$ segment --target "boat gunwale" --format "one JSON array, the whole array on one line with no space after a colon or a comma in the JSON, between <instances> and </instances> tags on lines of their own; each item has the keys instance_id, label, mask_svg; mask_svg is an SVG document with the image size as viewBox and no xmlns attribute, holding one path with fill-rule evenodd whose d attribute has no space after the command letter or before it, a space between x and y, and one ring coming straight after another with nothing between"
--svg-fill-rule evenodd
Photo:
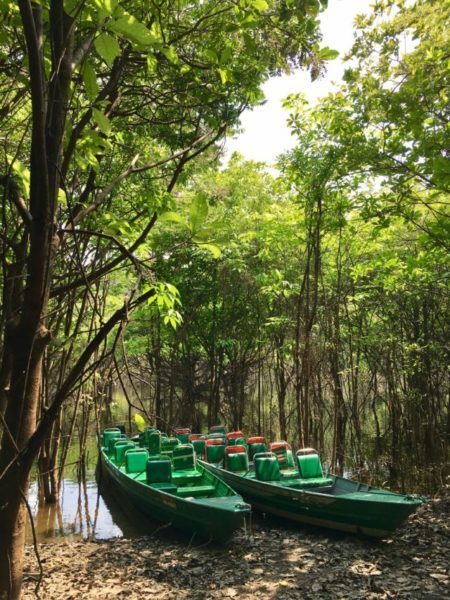
<instances>
[{"instance_id":1,"label":"boat gunwale","mask_svg":"<svg viewBox=\"0 0 450 600\"><path fill-rule=\"evenodd\" d=\"M177 503L179 502L183 505L190 508L194 506L203 507L222 513L240 514L245 515L249 513L251 509L242 497L226 482L218 478L220 482L228 488L232 493L225 496L218 496L226 498L236 498L241 500L241 504L246 505L246 508L243 507L238 510L224 508L213 503L209 504L199 503L176 495L163 490L155 488L145 482L141 481L122 471L109 457L102 447L100 453L102 459L105 463L106 468L119 480L122 479L128 483L130 482L134 485L138 486L137 489L142 490L149 491L152 500L157 498L160 493L169 499L173 500ZM204 471L209 472L201 463L200 468ZM207 500L210 498L202 498L202 500Z\"/></svg>"},{"instance_id":2,"label":"boat gunwale","mask_svg":"<svg viewBox=\"0 0 450 600\"><path fill-rule=\"evenodd\" d=\"M339 495L315 491L311 488L306 488L300 489L292 487L279 485L279 482L261 481L253 478L249 479L245 475L241 475L204 461L200 460L201 466L207 470L214 469L213 473L220 477L217 473L224 473L233 480L240 482L245 482L250 486L259 489L276 490L279 495L284 496L288 496L294 500L293 494L303 497L309 495L318 498L327 498L335 500L339 499L352 502L365 503L385 503L391 506L419 506L423 504L424 500L395 492L374 488L367 490L356 490L347 492L350 494L354 493L356 497L349 497L346 495ZM357 497L360 493L368 493L379 494L387 498L392 497L396 498L395 501L372 499ZM338 481L350 481L356 484L360 482L347 479L333 474L329 475L334 478L333 486Z\"/></svg>"}]
</instances>

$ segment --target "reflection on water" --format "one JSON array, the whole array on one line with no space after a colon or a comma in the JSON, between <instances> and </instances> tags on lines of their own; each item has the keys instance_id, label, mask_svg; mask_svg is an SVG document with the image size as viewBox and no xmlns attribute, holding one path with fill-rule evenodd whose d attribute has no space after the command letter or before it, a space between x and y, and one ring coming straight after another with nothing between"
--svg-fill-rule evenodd
<instances>
[{"instance_id":1,"label":"reflection on water","mask_svg":"<svg viewBox=\"0 0 450 600\"><path fill-rule=\"evenodd\" d=\"M38 542L43 543L52 543L66 540L97 539L107 539L115 537L133 537L158 532L158 536L173 541L186 538L172 528L168 529L159 522L152 521L126 502L126 498L120 496L115 488L98 486L93 471L88 469L86 480L80 483L73 479L65 478L61 491L60 502L56 504L39 503L37 482L33 482L29 491L29 503L34 519L34 524ZM32 544L32 534L31 527L27 529L28 542Z\"/></svg>"},{"instance_id":2,"label":"reflection on water","mask_svg":"<svg viewBox=\"0 0 450 600\"><path fill-rule=\"evenodd\" d=\"M39 503L36 482L31 485L29 496L29 502L34 518L35 528L39 542L59 541L63 538L78 539L102 539L132 534L117 525L98 490L95 478L80 484L72 479L64 479L60 502L55 504L49 504ZM31 542L31 531L29 527L28 533Z\"/></svg>"}]
</instances>

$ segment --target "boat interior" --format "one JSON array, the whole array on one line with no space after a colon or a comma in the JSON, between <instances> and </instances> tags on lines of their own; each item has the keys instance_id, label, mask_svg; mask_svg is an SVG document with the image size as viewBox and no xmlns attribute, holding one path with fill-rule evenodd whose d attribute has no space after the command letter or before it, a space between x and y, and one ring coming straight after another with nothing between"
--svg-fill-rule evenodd
<instances>
[{"instance_id":1,"label":"boat interior","mask_svg":"<svg viewBox=\"0 0 450 600\"><path fill-rule=\"evenodd\" d=\"M146 431L144 436L140 437L139 441L133 441L115 427L103 431L103 450L110 460L120 471L139 482L144 483L156 490L182 498L199 500L204 499L223 498L234 495L233 491L225 484L212 474L197 464L194 446L188 443L183 444L176 437L170 438L155 431Z\"/></svg>"},{"instance_id":2,"label":"boat interior","mask_svg":"<svg viewBox=\"0 0 450 600\"><path fill-rule=\"evenodd\" d=\"M123 472L157 490L183 498L194 499L204 499L226 497L234 494L231 488L214 475L197 463L197 458L231 473L253 480L272 484L278 487L299 490L303 492L369 500L398 501L409 497L331 474L324 474L319 454L314 448L301 448L294 454L286 440L269 443L262 436L245 438L241 431L225 433L222 426L212 427L208 435L193 433L187 428L175 428L173 438L149 426L133 441L117 428L108 429L103 432L103 448L110 460Z\"/></svg>"}]
</instances>

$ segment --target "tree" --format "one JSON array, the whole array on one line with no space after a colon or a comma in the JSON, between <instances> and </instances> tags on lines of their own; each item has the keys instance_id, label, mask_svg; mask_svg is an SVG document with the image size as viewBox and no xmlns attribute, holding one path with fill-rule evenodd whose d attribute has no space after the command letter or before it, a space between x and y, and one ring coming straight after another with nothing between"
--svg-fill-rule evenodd
<instances>
[{"instance_id":1,"label":"tree","mask_svg":"<svg viewBox=\"0 0 450 600\"><path fill-rule=\"evenodd\" d=\"M1 116L5 139L2 182L4 198L2 250L3 262L3 342L1 375L3 432L0 454L0 597L17 598L20 594L25 523L25 499L30 468L64 401L92 368L91 361L118 325L122 327L130 312L156 293L153 285L139 295L140 280L148 278L148 264L137 252L145 243L159 213L174 202L172 193L177 182L186 175L193 160L216 142L229 126L237 122L241 110L261 100L260 85L269 74L313 58L317 49L317 12L325 2L312 1L287 9L283 3L251 0L235 5L221 0L205 3L129 3L126 8L114 1L32 3L22 0L2 5ZM49 313L64 310L63 296L74 291L77 302L87 288L85 309L90 311L93 325L85 347L75 355L37 423L37 410L41 389L43 356L54 334L49 328ZM92 285L126 262L132 263L138 274L122 306L99 315Z\"/></svg>"}]
</instances>

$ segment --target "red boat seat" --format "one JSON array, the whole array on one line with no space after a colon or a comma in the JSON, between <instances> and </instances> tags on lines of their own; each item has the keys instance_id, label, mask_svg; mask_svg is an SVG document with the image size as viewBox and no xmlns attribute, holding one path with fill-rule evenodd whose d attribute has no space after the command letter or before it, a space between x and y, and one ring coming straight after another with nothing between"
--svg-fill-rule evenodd
<instances>
[{"instance_id":1,"label":"red boat seat","mask_svg":"<svg viewBox=\"0 0 450 600\"><path fill-rule=\"evenodd\" d=\"M191 430L188 428L175 428L174 431L175 437L179 440L181 444L185 444L188 443L189 439L189 434L190 436Z\"/></svg>"},{"instance_id":2,"label":"red boat seat","mask_svg":"<svg viewBox=\"0 0 450 600\"><path fill-rule=\"evenodd\" d=\"M247 443L249 444L258 443L265 443L266 441L264 437L262 436L252 436L247 439Z\"/></svg>"},{"instance_id":3,"label":"red boat seat","mask_svg":"<svg viewBox=\"0 0 450 600\"><path fill-rule=\"evenodd\" d=\"M205 443L205 458L207 462L217 464L223 461L226 445L222 439L207 439Z\"/></svg>"},{"instance_id":4,"label":"red boat seat","mask_svg":"<svg viewBox=\"0 0 450 600\"><path fill-rule=\"evenodd\" d=\"M245 440L244 434L240 431L234 431L227 434L226 433L226 438L229 445L236 445L238 439L239 440Z\"/></svg>"},{"instance_id":5,"label":"red boat seat","mask_svg":"<svg viewBox=\"0 0 450 600\"><path fill-rule=\"evenodd\" d=\"M278 460L281 469L289 469L295 467L294 459L290 445L285 441L278 441L269 444L269 450L275 454Z\"/></svg>"},{"instance_id":6,"label":"red boat seat","mask_svg":"<svg viewBox=\"0 0 450 600\"><path fill-rule=\"evenodd\" d=\"M248 472L249 468L248 456L246 451L245 446L241 445L227 447L225 451L225 468L230 471L237 473L244 473Z\"/></svg>"},{"instance_id":7,"label":"red boat seat","mask_svg":"<svg viewBox=\"0 0 450 600\"><path fill-rule=\"evenodd\" d=\"M189 437L189 442L193 445L196 455L200 455L201 457L204 453L204 450L206 438L206 436L202 434L190 434Z\"/></svg>"},{"instance_id":8,"label":"red boat seat","mask_svg":"<svg viewBox=\"0 0 450 600\"><path fill-rule=\"evenodd\" d=\"M304 455L314 454L318 454L317 450L313 448L309 447L305 447L307 448L302 448L297 451L297 456Z\"/></svg>"},{"instance_id":9,"label":"red boat seat","mask_svg":"<svg viewBox=\"0 0 450 600\"><path fill-rule=\"evenodd\" d=\"M254 436L247 439L248 448L248 452L250 460L253 460L254 454L260 453L267 452L268 448L264 437L260 436Z\"/></svg>"}]
</instances>

